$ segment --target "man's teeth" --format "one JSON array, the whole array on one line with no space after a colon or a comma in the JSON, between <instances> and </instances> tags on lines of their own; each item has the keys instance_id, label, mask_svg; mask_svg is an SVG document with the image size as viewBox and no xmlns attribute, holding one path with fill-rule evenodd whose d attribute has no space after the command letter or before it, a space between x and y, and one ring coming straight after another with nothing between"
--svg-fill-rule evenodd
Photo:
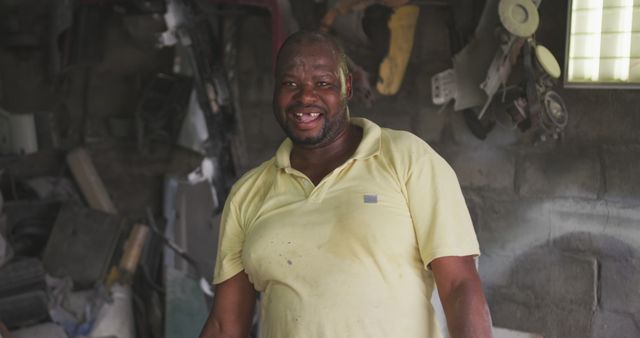
<instances>
[{"instance_id":1,"label":"man's teeth","mask_svg":"<svg viewBox=\"0 0 640 338\"><path fill-rule=\"evenodd\" d=\"M296 113L297 118L298 117L302 117L304 115L309 115L313 118L317 117L321 113Z\"/></svg>"}]
</instances>

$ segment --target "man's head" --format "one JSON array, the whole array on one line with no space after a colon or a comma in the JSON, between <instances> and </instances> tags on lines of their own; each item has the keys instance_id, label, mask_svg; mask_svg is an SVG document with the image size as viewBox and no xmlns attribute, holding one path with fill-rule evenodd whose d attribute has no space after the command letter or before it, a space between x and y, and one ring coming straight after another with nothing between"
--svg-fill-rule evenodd
<instances>
[{"instance_id":1,"label":"man's head","mask_svg":"<svg viewBox=\"0 0 640 338\"><path fill-rule=\"evenodd\" d=\"M298 145L313 146L320 146L330 143L343 131L349 126L347 103L351 95L351 76L348 72L345 54L335 39L323 32L303 31L294 34L287 39L279 51L276 64L273 109L277 120L289 138Z\"/></svg>"}]
</instances>

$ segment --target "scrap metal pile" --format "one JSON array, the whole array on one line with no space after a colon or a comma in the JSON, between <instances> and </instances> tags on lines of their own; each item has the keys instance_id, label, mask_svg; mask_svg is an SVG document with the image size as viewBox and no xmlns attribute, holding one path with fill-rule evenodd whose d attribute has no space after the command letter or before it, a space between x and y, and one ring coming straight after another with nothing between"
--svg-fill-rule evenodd
<instances>
[{"instance_id":1,"label":"scrap metal pile","mask_svg":"<svg viewBox=\"0 0 640 338\"><path fill-rule=\"evenodd\" d=\"M482 16L471 40L453 59L453 68L444 71L432 77L432 97L434 104L445 105L454 100L454 110L464 112L466 122L474 135L483 140L497 122L510 128L533 132L538 139L557 138L561 135L568 122L568 111L561 96L553 88L561 75L561 69L557 61L550 51L535 40L535 33L539 25L539 16L537 7L542 0L487 0ZM496 100L506 107L497 108Z\"/></svg>"}]
</instances>

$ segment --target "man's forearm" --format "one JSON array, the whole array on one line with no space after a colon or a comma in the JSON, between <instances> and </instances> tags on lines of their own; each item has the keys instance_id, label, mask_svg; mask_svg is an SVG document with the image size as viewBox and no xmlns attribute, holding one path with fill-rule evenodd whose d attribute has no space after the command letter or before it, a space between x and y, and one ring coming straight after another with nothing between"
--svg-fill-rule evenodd
<instances>
[{"instance_id":1,"label":"man's forearm","mask_svg":"<svg viewBox=\"0 0 640 338\"><path fill-rule=\"evenodd\" d=\"M483 293L479 282L469 281L465 281L454 287L446 299L442 299L451 338L488 338L492 337L492 328L490 313Z\"/></svg>"},{"instance_id":2,"label":"man's forearm","mask_svg":"<svg viewBox=\"0 0 640 338\"><path fill-rule=\"evenodd\" d=\"M219 322L213 318L209 318L202 331L199 337L202 338L246 338L246 335L243 336L241 333L237 332L235 333L225 332Z\"/></svg>"},{"instance_id":3,"label":"man's forearm","mask_svg":"<svg viewBox=\"0 0 640 338\"><path fill-rule=\"evenodd\" d=\"M199 337L202 338L246 338L250 331L255 303L256 297L256 292L245 273L241 272L226 281L216 285L216 288L213 307Z\"/></svg>"}]
</instances>

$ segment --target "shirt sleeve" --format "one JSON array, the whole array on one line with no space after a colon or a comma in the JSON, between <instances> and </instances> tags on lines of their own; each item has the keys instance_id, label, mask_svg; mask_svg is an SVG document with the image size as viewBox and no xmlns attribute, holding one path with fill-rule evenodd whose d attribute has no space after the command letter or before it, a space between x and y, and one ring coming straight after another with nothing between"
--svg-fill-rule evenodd
<instances>
[{"instance_id":1,"label":"shirt sleeve","mask_svg":"<svg viewBox=\"0 0 640 338\"><path fill-rule=\"evenodd\" d=\"M242 261L242 250L245 238L245 234L240 222L240 218L238 213L238 209L230 197L226 203L221 217L220 226L219 239L213 280L213 284L219 284L231 278L244 269Z\"/></svg>"},{"instance_id":2,"label":"shirt sleeve","mask_svg":"<svg viewBox=\"0 0 640 338\"><path fill-rule=\"evenodd\" d=\"M426 268L436 258L448 256L455 256L480 255L479 246L473 225L457 178L452 168L434 151L420 157L410 169L406 182L407 201L415 230L421 257Z\"/></svg>"}]
</instances>

